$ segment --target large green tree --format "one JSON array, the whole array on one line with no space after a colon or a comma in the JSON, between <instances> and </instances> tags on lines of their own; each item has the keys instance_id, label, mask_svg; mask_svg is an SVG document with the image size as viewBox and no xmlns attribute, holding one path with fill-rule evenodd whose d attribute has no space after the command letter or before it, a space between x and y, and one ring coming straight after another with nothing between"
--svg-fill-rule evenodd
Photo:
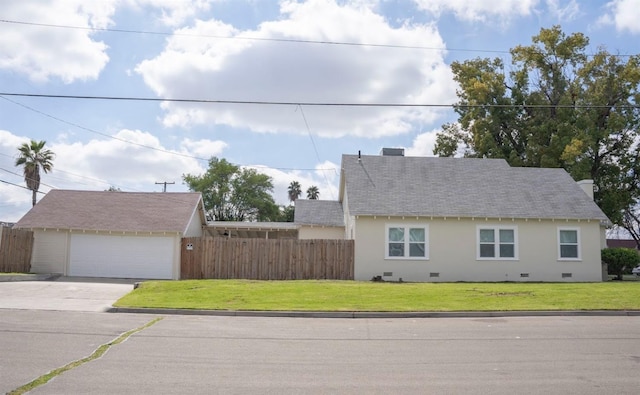
<instances>
[{"instance_id":1,"label":"large green tree","mask_svg":"<svg viewBox=\"0 0 640 395\"><path fill-rule=\"evenodd\" d=\"M40 170L47 174L53 167L53 161L55 154L50 150L45 148L46 141L38 141L32 140L28 143L24 143L18 147L19 153L14 166L22 166L25 182L28 189L32 191L32 206L36 205L36 196L40 186L41 179Z\"/></svg>"},{"instance_id":2,"label":"large green tree","mask_svg":"<svg viewBox=\"0 0 640 395\"><path fill-rule=\"evenodd\" d=\"M640 113L637 103L640 98L640 56L618 56L600 47L594 54L588 49L589 39L581 33L565 34L558 25L533 36L531 45L514 47L511 51L512 62L507 71L502 60L482 58L452 63L454 78L459 85L456 109L459 122L445 125L437 137L435 153L441 156L454 156L462 146L466 156L474 157L505 158L512 166L563 167L577 180L588 178L593 179L596 187L595 200L614 223L629 230L638 228L638 214L640 167L638 152Z\"/></svg>"},{"instance_id":3,"label":"large green tree","mask_svg":"<svg viewBox=\"0 0 640 395\"><path fill-rule=\"evenodd\" d=\"M190 189L202 193L205 209L209 218L216 221L273 221L279 217L279 208L275 203L271 193L274 187L269 176L259 173L254 169L242 168L223 159L212 157L209 161L209 167L203 175L195 175L187 174L183 175L183 179Z\"/></svg>"}]
</instances>

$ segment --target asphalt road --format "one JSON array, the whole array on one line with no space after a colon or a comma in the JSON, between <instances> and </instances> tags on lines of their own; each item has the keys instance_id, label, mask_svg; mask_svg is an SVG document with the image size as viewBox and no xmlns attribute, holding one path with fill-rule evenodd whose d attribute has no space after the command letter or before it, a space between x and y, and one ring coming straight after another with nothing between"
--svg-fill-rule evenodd
<instances>
[{"instance_id":1,"label":"asphalt road","mask_svg":"<svg viewBox=\"0 0 640 395\"><path fill-rule=\"evenodd\" d=\"M35 394L126 394L154 393L251 394L397 394L455 393L492 394L637 394L640 384L640 317L529 317L493 318L348 319L188 316L169 316L112 348L101 358L71 370L31 392ZM54 368L83 357L123 332L140 326L156 317L152 315L6 310L0 310L0 392L6 392Z\"/></svg>"}]
</instances>

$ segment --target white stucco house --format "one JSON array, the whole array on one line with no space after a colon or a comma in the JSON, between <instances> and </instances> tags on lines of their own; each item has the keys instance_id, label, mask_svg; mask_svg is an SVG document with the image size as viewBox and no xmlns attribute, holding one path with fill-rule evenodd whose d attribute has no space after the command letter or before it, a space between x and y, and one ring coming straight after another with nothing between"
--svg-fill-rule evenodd
<instances>
[{"instance_id":1,"label":"white stucco house","mask_svg":"<svg viewBox=\"0 0 640 395\"><path fill-rule=\"evenodd\" d=\"M315 236L323 236L327 218L336 229L335 212L342 212L342 237L355 240L355 280L370 280L377 276L390 281L450 282L457 281L603 281L600 252L606 245L605 230L610 221L594 202L592 181L575 182L564 169L517 168L500 159L405 157L402 149L385 149L381 155L342 155L339 198L337 202L308 201L296 207L296 222L305 224ZM323 212L323 206L332 208Z\"/></svg>"},{"instance_id":2,"label":"white stucco house","mask_svg":"<svg viewBox=\"0 0 640 395\"><path fill-rule=\"evenodd\" d=\"M182 237L200 237L203 233L203 227L206 223L201 193L150 193L62 190L52 190L13 226L17 228L34 231L34 243L31 266L31 270L36 273L58 273L69 276L169 279L180 279L180 245Z\"/></svg>"}]
</instances>

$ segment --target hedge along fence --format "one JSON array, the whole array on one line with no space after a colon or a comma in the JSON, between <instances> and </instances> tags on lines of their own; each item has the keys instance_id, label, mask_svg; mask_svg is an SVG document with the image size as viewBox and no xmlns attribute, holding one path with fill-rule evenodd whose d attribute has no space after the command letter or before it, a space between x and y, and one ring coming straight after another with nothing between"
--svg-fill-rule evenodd
<instances>
[{"instance_id":1,"label":"hedge along fence","mask_svg":"<svg viewBox=\"0 0 640 395\"><path fill-rule=\"evenodd\" d=\"M354 240L324 240L268 239L231 239L219 237L204 237L202 238L183 238L181 252L181 279L242 279L275 280L320 279L354 280Z\"/></svg>"},{"instance_id":2,"label":"hedge along fence","mask_svg":"<svg viewBox=\"0 0 640 395\"><path fill-rule=\"evenodd\" d=\"M0 272L11 272L26 273L30 271L34 237L32 231L19 229L14 229L6 227L0 227Z\"/></svg>"}]
</instances>

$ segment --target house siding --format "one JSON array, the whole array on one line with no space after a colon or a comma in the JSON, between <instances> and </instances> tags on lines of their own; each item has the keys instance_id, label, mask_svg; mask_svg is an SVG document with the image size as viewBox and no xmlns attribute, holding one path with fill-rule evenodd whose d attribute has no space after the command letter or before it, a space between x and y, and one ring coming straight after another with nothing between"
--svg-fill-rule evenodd
<instances>
[{"instance_id":1,"label":"house siding","mask_svg":"<svg viewBox=\"0 0 640 395\"><path fill-rule=\"evenodd\" d=\"M161 237L168 241L167 242L172 244L172 254L171 273L172 279L179 279L180 271L180 250L181 236L175 232L110 232L106 231L98 232L91 232L63 230L34 229L34 243L31 264L31 272L36 273L56 273L64 275L70 275L70 262L71 240L73 234L91 234L106 238L106 240L111 237Z\"/></svg>"},{"instance_id":2,"label":"house siding","mask_svg":"<svg viewBox=\"0 0 640 395\"><path fill-rule=\"evenodd\" d=\"M305 239L336 239L341 240L345 239L345 227L338 227L308 226L302 225L298 231L298 239L302 240Z\"/></svg>"},{"instance_id":3,"label":"house siding","mask_svg":"<svg viewBox=\"0 0 640 395\"><path fill-rule=\"evenodd\" d=\"M376 276L383 276L384 280L395 281L399 280L423 282L430 281L544 281L575 282L602 281L602 268L600 260L600 251L602 247L602 229L599 221L520 220L437 218L364 217L360 216L355 219L357 230L355 237L355 280L369 280ZM385 231L387 224L427 224L429 228L429 260L385 259L386 240ZM517 260L477 260L477 234L479 225L490 227L508 226L517 228ZM558 253L558 228L579 228L581 260L559 260Z\"/></svg>"},{"instance_id":4,"label":"house siding","mask_svg":"<svg viewBox=\"0 0 640 395\"><path fill-rule=\"evenodd\" d=\"M183 237L201 237L203 233L203 226L200 215L198 210L196 209L193 213Z\"/></svg>"},{"instance_id":5,"label":"house siding","mask_svg":"<svg viewBox=\"0 0 640 395\"><path fill-rule=\"evenodd\" d=\"M68 232L64 231L50 230L34 230L34 238L33 251L31 263L31 272L36 273L49 273L66 274L67 270L69 243L69 239Z\"/></svg>"}]
</instances>

